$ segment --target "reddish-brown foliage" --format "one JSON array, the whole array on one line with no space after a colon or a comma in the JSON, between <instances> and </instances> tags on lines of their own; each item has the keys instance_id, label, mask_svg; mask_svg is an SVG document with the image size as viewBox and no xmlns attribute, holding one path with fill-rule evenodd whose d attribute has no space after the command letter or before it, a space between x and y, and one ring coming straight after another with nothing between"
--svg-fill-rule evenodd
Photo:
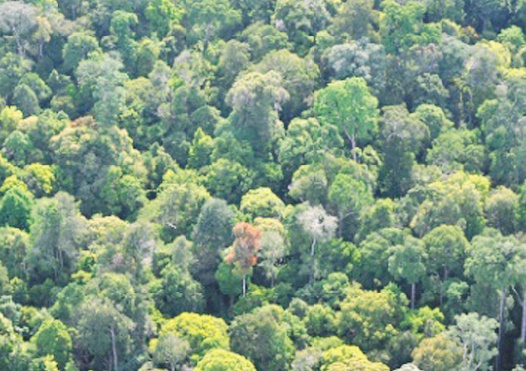
<instances>
[{"instance_id":1,"label":"reddish-brown foliage","mask_svg":"<svg viewBox=\"0 0 526 371\"><path fill-rule=\"evenodd\" d=\"M256 252L260 249L261 239L261 231L252 225L244 222L241 222L234 226L233 232L235 239L232 249L226 258L226 261L231 264L235 263L239 263L243 269L255 266L257 262Z\"/></svg>"}]
</instances>

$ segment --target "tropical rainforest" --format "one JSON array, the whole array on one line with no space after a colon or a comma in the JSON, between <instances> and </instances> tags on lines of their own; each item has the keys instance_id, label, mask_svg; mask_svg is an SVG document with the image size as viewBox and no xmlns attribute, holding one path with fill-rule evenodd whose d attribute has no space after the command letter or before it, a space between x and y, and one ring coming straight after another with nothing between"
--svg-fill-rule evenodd
<instances>
[{"instance_id":1,"label":"tropical rainforest","mask_svg":"<svg viewBox=\"0 0 526 371\"><path fill-rule=\"evenodd\" d=\"M0 0L0 370L10 371L521 371L526 363L526 0Z\"/></svg>"}]
</instances>

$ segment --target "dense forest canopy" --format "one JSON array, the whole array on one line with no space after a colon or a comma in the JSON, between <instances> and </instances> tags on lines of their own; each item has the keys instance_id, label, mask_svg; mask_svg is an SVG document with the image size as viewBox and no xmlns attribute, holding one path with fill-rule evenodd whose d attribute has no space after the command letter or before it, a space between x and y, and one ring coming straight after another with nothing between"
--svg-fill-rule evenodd
<instances>
[{"instance_id":1,"label":"dense forest canopy","mask_svg":"<svg viewBox=\"0 0 526 371\"><path fill-rule=\"evenodd\" d=\"M19 371L447 371L524 370L526 359L526 0L0 0L0 370Z\"/></svg>"}]
</instances>

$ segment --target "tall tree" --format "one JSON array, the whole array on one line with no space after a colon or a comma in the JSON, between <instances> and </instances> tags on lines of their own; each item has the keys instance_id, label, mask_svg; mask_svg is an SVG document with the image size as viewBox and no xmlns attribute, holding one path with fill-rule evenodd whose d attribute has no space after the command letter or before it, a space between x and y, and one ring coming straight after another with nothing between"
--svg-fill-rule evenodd
<instances>
[{"instance_id":1,"label":"tall tree","mask_svg":"<svg viewBox=\"0 0 526 371\"><path fill-rule=\"evenodd\" d=\"M343 81L338 81L330 83L327 87L317 92L314 105L314 111L321 122L337 126L342 134L350 143L354 160L357 161L356 147L357 149L357 141L370 139L376 128L379 113L378 108L378 101L370 92L366 82L363 78L350 78Z\"/></svg>"},{"instance_id":2,"label":"tall tree","mask_svg":"<svg viewBox=\"0 0 526 371\"><path fill-rule=\"evenodd\" d=\"M352 237L358 228L358 220L363 209L369 206L373 203L373 198L372 191L366 183L360 179L356 179L351 174L339 173L334 180L329 189L328 199L333 206L337 211L339 224L338 233L339 237L342 237L344 223L347 221L352 224L351 233L345 237Z\"/></svg>"},{"instance_id":3,"label":"tall tree","mask_svg":"<svg viewBox=\"0 0 526 371\"><path fill-rule=\"evenodd\" d=\"M123 64L118 60L112 57L108 54L90 54L89 58L81 61L76 69L75 74L79 82L80 88L85 90L89 97L94 103L92 109L95 117L102 125L111 126L115 124L119 114L123 108L125 101L125 91L123 84L127 78L126 74L122 72Z\"/></svg>"},{"instance_id":4,"label":"tall tree","mask_svg":"<svg viewBox=\"0 0 526 371\"><path fill-rule=\"evenodd\" d=\"M428 260L427 259L426 265L428 272L438 277L441 283L446 282L449 278L461 277L463 273L463 267L465 259L470 247L469 241L466 238L461 228L457 226L441 225L425 235L423 239ZM442 305L443 295L443 290L440 286L439 293L440 305Z\"/></svg>"},{"instance_id":5,"label":"tall tree","mask_svg":"<svg viewBox=\"0 0 526 371\"><path fill-rule=\"evenodd\" d=\"M449 328L446 335L458 344L463 351L461 367L467 370L490 370L489 363L497 353L495 346L497 341L497 335L494 333L499 324L493 319L484 316L480 316L476 313L471 313L467 314L462 314L455 317L455 324Z\"/></svg>"},{"instance_id":6,"label":"tall tree","mask_svg":"<svg viewBox=\"0 0 526 371\"><path fill-rule=\"evenodd\" d=\"M232 243L234 238L232 231L234 224L234 218L235 214L225 201L215 198L211 198L205 202L197 219L193 232L193 252L196 260L193 265L192 270L198 280L205 285L211 285L214 281L214 274L221 260L220 253Z\"/></svg>"},{"instance_id":7,"label":"tall tree","mask_svg":"<svg viewBox=\"0 0 526 371\"><path fill-rule=\"evenodd\" d=\"M37 9L32 5L19 1L7 1L0 5L0 30L3 34L12 35L15 41L19 55L24 56L28 43L28 38L32 32L36 30L38 26L37 21Z\"/></svg>"},{"instance_id":8,"label":"tall tree","mask_svg":"<svg viewBox=\"0 0 526 371\"><path fill-rule=\"evenodd\" d=\"M285 321L285 313L281 307L274 305L267 305L256 309L252 312L241 315L235 318L230 328L230 334L232 345L232 350L246 357L253 362L257 369L272 371L276 371L287 370L294 355L294 347L287 330L289 326Z\"/></svg>"},{"instance_id":9,"label":"tall tree","mask_svg":"<svg viewBox=\"0 0 526 371\"><path fill-rule=\"evenodd\" d=\"M421 241L411 236L407 236L403 245L396 245L391 250L391 255L388 261L389 270L396 279L402 279L407 281L411 286L411 309L415 309L416 291L416 284L425 277L426 269L425 263L426 257L424 247Z\"/></svg>"},{"instance_id":10,"label":"tall tree","mask_svg":"<svg viewBox=\"0 0 526 371\"><path fill-rule=\"evenodd\" d=\"M94 297L89 300L81 307L80 312L84 314L80 319L76 327L79 332L78 342L77 346L80 351L85 352L92 357L91 367L95 370L107 370L118 371L120 366L130 354L132 342L131 337L131 333L135 325L133 321L118 310L110 300L104 299L102 300Z\"/></svg>"},{"instance_id":11,"label":"tall tree","mask_svg":"<svg viewBox=\"0 0 526 371\"><path fill-rule=\"evenodd\" d=\"M71 357L72 345L72 340L67 328L60 320L48 320L42 324L31 340L34 345L36 346L38 355L41 356L52 355L58 366L62 369L64 368Z\"/></svg>"},{"instance_id":12,"label":"tall tree","mask_svg":"<svg viewBox=\"0 0 526 371\"><path fill-rule=\"evenodd\" d=\"M246 296L246 280L251 271L252 267L257 264L257 258L256 254L261 246L261 231L256 227L247 223L243 222L236 224L232 230L235 239L231 249L225 259L230 264L234 264L238 270L243 279L243 296Z\"/></svg>"},{"instance_id":13,"label":"tall tree","mask_svg":"<svg viewBox=\"0 0 526 371\"><path fill-rule=\"evenodd\" d=\"M285 257L289 247L289 243L286 236L286 231L283 225L277 220L273 219L257 218L256 223L257 227L261 229L262 233L261 240L261 248L258 255L263 259L259 262L259 266L264 270L266 277L270 282L270 286L274 286L275 281L281 268L280 265Z\"/></svg>"},{"instance_id":14,"label":"tall tree","mask_svg":"<svg viewBox=\"0 0 526 371\"><path fill-rule=\"evenodd\" d=\"M411 188L413 179L412 174L416 155L421 149L423 144L429 136L429 130L426 125L415 117L411 116L405 106L391 106L383 108L383 115L381 123L381 137L383 140L383 163L379 173L380 188L382 192L392 197L397 197L401 196Z\"/></svg>"},{"instance_id":15,"label":"tall tree","mask_svg":"<svg viewBox=\"0 0 526 371\"><path fill-rule=\"evenodd\" d=\"M499 232L490 230L484 235L476 236L472 243L473 247L465 263L466 273L474 278L478 282L484 283L500 293L499 313L498 354L496 360L496 370L501 370L503 365L502 360L504 350L503 345L505 331L506 303L506 298L510 289L519 279L526 261L526 245L520 242L513 236L504 237Z\"/></svg>"},{"instance_id":16,"label":"tall tree","mask_svg":"<svg viewBox=\"0 0 526 371\"><path fill-rule=\"evenodd\" d=\"M192 43L198 40L203 40L203 51L207 50L210 41L219 36L221 32L232 32L241 22L241 15L240 11L230 6L229 0L192 0L186 2L186 21L190 26L191 31L190 36L194 36L189 41Z\"/></svg>"},{"instance_id":17,"label":"tall tree","mask_svg":"<svg viewBox=\"0 0 526 371\"><path fill-rule=\"evenodd\" d=\"M307 236L309 236L310 244L310 255L311 263L310 278L311 284L314 280L316 273L317 259L315 259L316 249L316 244L326 242L334 237L337 228L338 222L337 218L326 213L322 206L308 206L307 208L299 213L297 217L297 222Z\"/></svg>"},{"instance_id":18,"label":"tall tree","mask_svg":"<svg viewBox=\"0 0 526 371\"><path fill-rule=\"evenodd\" d=\"M80 214L73 197L64 193L59 193L52 199L40 199L35 208L33 214L33 223L30 230L30 237L31 249L28 253L27 261L30 274L34 282L43 282L47 277L59 282L75 270L75 264L78 259L83 236L86 231L86 220Z\"/></svg>"},{"instance_id":19,"label":"tall tree","mask_svg":"<svg viewBox=\"0 0 526 371\"><path fill-rule=\"evenodd\" d=\"M275 141L282 130L279 122L277 113L282 103L288 100L289 96L288 92L283 88L283 80L280 74L274 71L263 74L256 72L247 73L238 78L226 96L227 103L234 109L229 118L235 134L239 139L248 141L257 153L263 154L267 153L273 141Z\"/></svg>"}]
</instances>

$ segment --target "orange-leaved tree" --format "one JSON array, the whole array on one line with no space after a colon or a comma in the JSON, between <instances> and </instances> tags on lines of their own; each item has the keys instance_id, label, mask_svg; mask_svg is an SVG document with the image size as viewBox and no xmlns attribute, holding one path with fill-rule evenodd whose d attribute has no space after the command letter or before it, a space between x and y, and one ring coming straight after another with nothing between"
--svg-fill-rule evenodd
<instances>
[{"instance_id":1,"label":"orange-leaved tree","mask_svg":"<svg viewBox=\"0 0 526 371\"><path fill-rule=\"evenodd\" d=\"M235 240L230 250L225 259L227 263L234 264L236 268L239 272L243 279L243 296L246 296L246 277L250 274L252 269L257 263L256 253L260 249L261 243L261 232L257 227L245 222L240 222L234 226L233 231Z\"/></svg>"}]
</instances>

